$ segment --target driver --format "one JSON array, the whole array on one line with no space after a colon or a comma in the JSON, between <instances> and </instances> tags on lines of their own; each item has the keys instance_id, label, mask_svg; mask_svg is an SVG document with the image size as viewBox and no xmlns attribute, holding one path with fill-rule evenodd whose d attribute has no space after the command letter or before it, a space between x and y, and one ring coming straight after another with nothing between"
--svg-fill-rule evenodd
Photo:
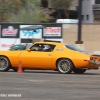
<instances>
[{"instance_id":1,"label":"driver","mask_svg":"<svg viewBox=\"0 0 100 100\"><path fill-rule=\"evenodd\" d=\"M43 51L51 51L51 46L49 45L44 45Z\"/></svg>"}]
</instances>

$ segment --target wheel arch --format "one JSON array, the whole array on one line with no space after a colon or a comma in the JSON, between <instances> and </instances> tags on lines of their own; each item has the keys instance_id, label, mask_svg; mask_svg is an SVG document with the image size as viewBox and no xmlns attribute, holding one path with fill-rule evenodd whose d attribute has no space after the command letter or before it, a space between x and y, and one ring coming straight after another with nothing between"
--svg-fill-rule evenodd
<instances>
[{"instance_id":1,"label":"wheel arch","mask_svg":"<svg viewBox=\"0 0 100 100\"><path fill-rule=\"evenodd\" d=\"M57 68L57 64L59 60L63 59L67 59L71 61L73 65L74 68L75 66L72 60L68 58L64 57L60 57L62 58L58 58L56 61L56 66Z\"/></svg>"},{"instance_id":2,"label":"wheel arch","mask_svg":"<svg viewBox=\"0 0 100 100\"><path fill-rule=\"evenodd\" d=\"M10 60L8 56L4 55L0 55L1 58L1 56L6 57L9 61L12 68L12 65Z\"/></svg>"}]
</instances>

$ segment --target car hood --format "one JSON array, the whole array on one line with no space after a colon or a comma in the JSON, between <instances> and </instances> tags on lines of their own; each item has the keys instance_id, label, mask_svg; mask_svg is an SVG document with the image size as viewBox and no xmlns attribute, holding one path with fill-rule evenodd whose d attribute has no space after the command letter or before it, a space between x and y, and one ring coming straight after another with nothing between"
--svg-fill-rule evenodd
<instances>
[{"instance_id":1,"label":"car hood","mask_svg":"<svg viewBox=\"0 0 100 100\"><path fill-rule=\"evenodd\" d=\"M22 51L13 51L7 50L9 51L0 51L0 55L9 56L19 55Z\"/></svg>"}]
</instances>

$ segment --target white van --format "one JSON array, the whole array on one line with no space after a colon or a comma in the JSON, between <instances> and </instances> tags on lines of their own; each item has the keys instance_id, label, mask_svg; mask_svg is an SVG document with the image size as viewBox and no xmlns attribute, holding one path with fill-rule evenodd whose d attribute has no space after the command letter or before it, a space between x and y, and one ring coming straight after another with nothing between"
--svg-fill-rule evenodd
<instances>
[{"instance_id":1,"label":"white van","mask_svg":"<svg viewBox=\"0 0 100 100\"><path fill-rule=\"evenodd\" d=\"M57 18L56 23L78 23L78 20L76 19L58 19Z\"/></svg>"}]
</instances>

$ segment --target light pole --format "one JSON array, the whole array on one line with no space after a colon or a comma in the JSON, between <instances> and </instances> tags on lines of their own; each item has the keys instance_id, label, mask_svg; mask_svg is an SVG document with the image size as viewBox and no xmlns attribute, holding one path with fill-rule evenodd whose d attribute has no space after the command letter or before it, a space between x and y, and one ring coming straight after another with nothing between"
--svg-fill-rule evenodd
<instances>
[{"instance_id":1,"label":"light pole","mask_svg":"<svg viewBox=\"0 0 100 100\"><path fill-rule=\"evenodd\" d=\"M76 43L78 44L82 44L83 42L82 40L81 42L81 37L82 33L81 35L82 31L81 33L82 25L82 17L81 19L82 11L82 0L79 0L78 3L79 7L78 8L78 21L79 19L78 26L78 34Z\"/></svg>"},{"instance_id":2,"label":"light pole","mask_svg":"<svg viewBox=\"0 0 100 100\"><path fill-rule=\"evenodd\" d=\"M76 42L77 46L81 48L82 49L83 49L83 45L82 36L82 30L81 32L82 28L82 17L81 19L82 11L82 0L78 0L78 6L79 4L78 9L78 20L79 20L78 24L78 28L77 41Z\"/></svg>"}]
</instances>

